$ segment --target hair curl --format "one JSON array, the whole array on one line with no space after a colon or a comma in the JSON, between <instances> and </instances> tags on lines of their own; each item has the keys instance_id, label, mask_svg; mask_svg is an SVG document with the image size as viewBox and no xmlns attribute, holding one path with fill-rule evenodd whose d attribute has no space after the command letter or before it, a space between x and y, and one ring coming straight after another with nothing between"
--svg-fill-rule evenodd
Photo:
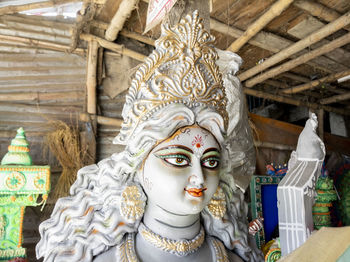
<instances>
[{"instance_id":1,"label":"hair curl","mask_svg":"<svg viewBox=\"0 0 350 262\"><path fill-rule=\"evenodd\" d=\"M222 154L227 157L227 150L224 146L225 142L224 126L222 117L210 108L195 108L191 109L183 105L173 104L157 112L149 119L141 124L123 152L114 154L109 158L102 160L96 165L90 165L79 170L77 179L70 190L71 196L59 199L50 218L42 223L39 228L41 239L36 247L37 257L44 257L44 261L91 261L93 257L120 243L125 234L137 231L140 220L131 223L125 220L120 214L120 198L125 186L131 183L140 185L136 175L139 171L142 163L156 143L167 138L180 128L196 124L210 131L216 138L222 146ZM244 201L242 192L235 187L232 176L224 165L220 174L220 183L226 195L227 205L227 213L224 221L220 221L212 217L206 210L202 210L202 216L207 233L221 239L227 248L233 250L246 260L254 260L255 251L250 248L247 241L247 223L246 219L247 207Z\"/></svg>"}]
</instances>

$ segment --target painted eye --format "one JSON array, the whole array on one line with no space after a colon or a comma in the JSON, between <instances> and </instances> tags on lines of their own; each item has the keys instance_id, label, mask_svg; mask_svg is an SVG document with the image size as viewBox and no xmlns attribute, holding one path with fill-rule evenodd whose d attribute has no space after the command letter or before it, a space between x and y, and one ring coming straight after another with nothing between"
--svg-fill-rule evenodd
<instances>
[{"instance_id":1,"label":"painted eye","mask_svg":"<svg viewBox=\"0 0 350 262\"><path fill-rule=\"evenodd\" d=\"M214 168L218 167L219 163L219 160L215 158L208 158L202 161L202 166L210 169L216 169Z\"/></svg>"},{"instance_id":2,"label":"painted eye","mask_svg":"<svg viewBox=\"0 0 350 262\"><path fill-rule=\"evenodd\" d=\"M164 158L164 159L166 162L171 164L175 166L179 166L183 167L185 166L189 166L189 160L182 157L166 157L168 158Z\"/></svg>"}]
</instances>

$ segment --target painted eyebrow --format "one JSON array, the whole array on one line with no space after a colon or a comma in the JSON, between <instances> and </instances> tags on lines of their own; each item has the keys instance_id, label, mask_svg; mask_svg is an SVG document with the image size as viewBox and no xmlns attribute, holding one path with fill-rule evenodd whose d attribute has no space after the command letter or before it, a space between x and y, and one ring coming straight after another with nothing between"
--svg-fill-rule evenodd
<instances>
[{"instance_id":1,"label":"painted eyebrow","mask_svg":"<svg viewBox=\"0 0 350 262\"><path fill-rule=\"evenodd\" d=\"M203 153L203 155L204 155L209 152L213 152L212 151L219 153L217 154L220 154L220 151L216 148L210 148L206 149Z\"/></svg>"},{"instance_id":2,"label":"painted eyebrow","mask_svg":"<svg viewBox=\"0 0 350 262\"><path fill-rule=\"evenodd\" d=\"M172 145L170 146L164 147L159 149L155 152L153 153L156 153L163 150L179 149L180 149L184 150L192 154L193 154L193 151L189 148L185 146L181 145Z\"/></svg>"}]
</instances>

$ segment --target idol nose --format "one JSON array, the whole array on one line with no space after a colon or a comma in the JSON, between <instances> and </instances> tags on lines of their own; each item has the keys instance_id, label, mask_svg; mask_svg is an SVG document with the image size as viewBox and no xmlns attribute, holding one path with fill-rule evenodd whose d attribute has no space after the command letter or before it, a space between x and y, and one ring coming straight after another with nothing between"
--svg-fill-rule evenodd
<instances>
[{"instance_id":1,"label":"idol nose","mask_svg":"<svg viewBox=\"0 0 350 262\"><path fill-rule=\"evenodd\" d=\"M205 179L202 168L200 164L196 164L198 165L193 165L192 172L191 171L191 176L189 177L189 181L191 185L193 185L197 187L202 187L205 181Z\"/></svg>"}]
</instances>

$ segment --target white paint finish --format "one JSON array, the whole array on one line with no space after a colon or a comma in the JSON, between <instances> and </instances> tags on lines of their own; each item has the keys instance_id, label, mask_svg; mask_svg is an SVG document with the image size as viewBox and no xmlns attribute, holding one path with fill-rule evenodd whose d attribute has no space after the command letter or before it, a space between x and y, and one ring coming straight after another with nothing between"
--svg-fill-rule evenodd
<instances>
[{"instance_id":1,"label":"white paint finish","mask_svg":"<svg viewBox=\"0 0 350 262\"><path fill-rule=\"evenodd\" d=\"M316 134L317 122L316 116L312 114L306 124L304 129L299 137L296 151L293 151L288 164L288 171L286 175L279 184L277 189L279 228L282 256L285 256L304 243L310 235L313 229L312 207L314 203L314 198L316 194L315 189L315 185L320 173L325 154L325 149L323 143Z\"/></svg>"}]
</instances>

